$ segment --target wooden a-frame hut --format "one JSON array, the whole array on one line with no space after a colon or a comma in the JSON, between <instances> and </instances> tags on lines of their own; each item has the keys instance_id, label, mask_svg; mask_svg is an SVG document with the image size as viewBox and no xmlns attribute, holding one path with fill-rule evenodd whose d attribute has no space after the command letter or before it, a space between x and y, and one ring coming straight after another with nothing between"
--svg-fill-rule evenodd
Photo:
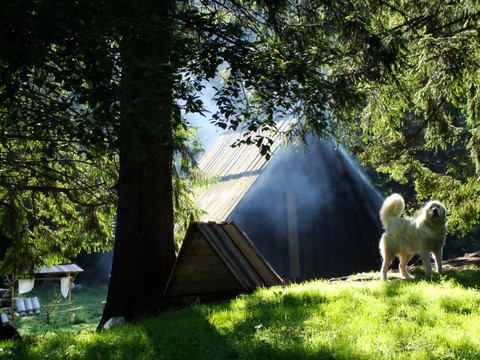
<instances>
[{"instance_id":1,"label":"wooden a-frame hut","mask_svg":"<svg viewBox=\"0 0 480 360\"><path fill-rule=\"evenodd\" d=\"M207 298L214 297L229 296L247 290L251 290L260 286L272 286L282 284L282 280L268 264L242 230L234 223L210 223L192 222L189 226L183 243L165 290L165 295L170 298L176 298L183 299L190 296Z\"/></svg>"}]
</instances>

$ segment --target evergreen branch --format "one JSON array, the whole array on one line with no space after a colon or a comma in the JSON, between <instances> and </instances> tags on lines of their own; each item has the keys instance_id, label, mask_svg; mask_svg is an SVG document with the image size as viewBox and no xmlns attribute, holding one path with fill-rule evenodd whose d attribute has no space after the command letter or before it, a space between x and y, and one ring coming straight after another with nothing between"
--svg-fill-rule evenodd
<instances>
[{"instance_id":1,"label":"evergreen branch","mask_svg":"<svg viewBox=\"0 0 480 360\"><path fill-rule=\"evenodd\" d=\"M0 187L22 191L30 191L48 193L54 192L58 193L62 193L66 195L69 200L76 204L84 207L88 207L92 208L99 207L111 204L111 201L106 201L95 203L88 203L81 201L74 197L72 193L80 191L90 191L103 185L107 186L106 183L100 184L98 185L80 188L65 188L56 186L38 185L33 185L15 184L0 180Z\"/></svg>"}]
</instances>

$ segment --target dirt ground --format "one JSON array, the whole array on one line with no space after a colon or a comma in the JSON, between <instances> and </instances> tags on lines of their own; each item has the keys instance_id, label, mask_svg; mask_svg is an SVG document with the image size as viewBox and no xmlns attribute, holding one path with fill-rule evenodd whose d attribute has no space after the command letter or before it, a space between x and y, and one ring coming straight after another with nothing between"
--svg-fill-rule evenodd
<instances>
[{"instance_id":1,"label":"dirt ground","mask_svg":"<svg viewBox=\"0 0 480 360\"><path fill-rule=\"evenodd\" d=\"M443 269L445 272L452 271L456 271L473 266L480 269L480 251L478 252L468 253L463 256L455 258L449 259L443 261ZM334 278L329 279L329 281L369 281L378 279L378 275L372 272L365 274L359 274ZM399 274L395 266L392 265L391 270L389 273L389 279L400 279ZM412 272L416 266L421 265L421 261L417 256L417 259L412 259L413 263L408 268L409 272ZM432 263L432 267L435 268L435 267Z\"/></svg>"},{"instance_id":2,"label":"dirt ground","mask_svg":"<svg viewBox=\"0 0 480 360\"><path fill-rule=\"evenodd\" d=\"M445 271L452 270L452 271L456 270L460 270L464 268L470 266L474 265L472 266L480 267L480 250L479 252L469 253L464 255L464 256L446 260L443 261Z\"/></svg>"}]
</instances>

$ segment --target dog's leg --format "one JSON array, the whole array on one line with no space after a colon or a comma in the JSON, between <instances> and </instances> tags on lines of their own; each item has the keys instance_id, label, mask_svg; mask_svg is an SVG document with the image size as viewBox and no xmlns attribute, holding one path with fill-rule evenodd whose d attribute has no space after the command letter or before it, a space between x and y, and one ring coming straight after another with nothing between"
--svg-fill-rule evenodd
<instances>
[{"instance_id":1,"label":"dog's leg","mask_svg":"<svg viewBox=\"0 0 480 360\"><path fill-rule=\"evenodd\" d=\"M409 279L414 277L408 273L406 269L407 264L411 257L409 254L403 253L398 257L400 258L399 269L401 276L405 279Z\"/></svg>"},{"instance_id":2,"label":"dog's leg","mask_svg":"<svg viewBox=\"0 0 480 360\"><path fill-rule=\"evenodd\" d=\"M438 250L433 251L433 255L435 262L437 273L440 274L442 273L442 264L443 252L443 248L441 248Z\"/></svg>"},{"instance_id":3,"label":"dog's leg","mask_svg":"<svg viewBox=\"0 0 480 360\"><path fill-rule=\"evenodd\" d=\"M386 253L383 254L383 259L382 266L380 272L380 279L383 280L388 280L388 278L387 273L390 265L393 260L394 256L390 254Z\"/></svg>"},{"instance_id":4,"label":"dog's leg","mask_svg":"<svg viewBox=\"0 0 480 360\"><path fill-rule=\"evenodd\" d=\"M380 272L380 279L383 280L388 280L388 276L387 275L389 267L395 255L390 252L387 246L387 239L388 235L385 233L381 236L380 243L380 252L383 260L382 262L382 266Z\"/></svg>"},{"instance_id":5,"label":"dog's leg","mask_svg":"<svg viewBox=\"0 0 480 360\"><path fill-rule=\"evenodd\" d=\"M431 276L432 274L431 261L429 252L424 252L420 254L425 271L425 273L427 276Z\"/></svg>"}]
</instances>

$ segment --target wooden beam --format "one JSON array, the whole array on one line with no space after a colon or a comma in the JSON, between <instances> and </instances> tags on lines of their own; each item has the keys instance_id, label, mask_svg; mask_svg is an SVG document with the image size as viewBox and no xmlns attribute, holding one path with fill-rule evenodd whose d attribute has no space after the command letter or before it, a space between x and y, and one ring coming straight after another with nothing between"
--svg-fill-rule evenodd
<instances>
[{"instance_id":1,"label":"wooden beam","mask_svg":"<svg viewBox=\"0 0 480 360\"><path fill-rule=\"evenodd\" d=\"M298 226L297 211L297 204L295 190L291 187L287 187L286 191L287 209L288 233L289 262L290 266L290 277L295 278L299 278L301 275L300 267L299 250Z\"/></svg>"}]
</instances>

